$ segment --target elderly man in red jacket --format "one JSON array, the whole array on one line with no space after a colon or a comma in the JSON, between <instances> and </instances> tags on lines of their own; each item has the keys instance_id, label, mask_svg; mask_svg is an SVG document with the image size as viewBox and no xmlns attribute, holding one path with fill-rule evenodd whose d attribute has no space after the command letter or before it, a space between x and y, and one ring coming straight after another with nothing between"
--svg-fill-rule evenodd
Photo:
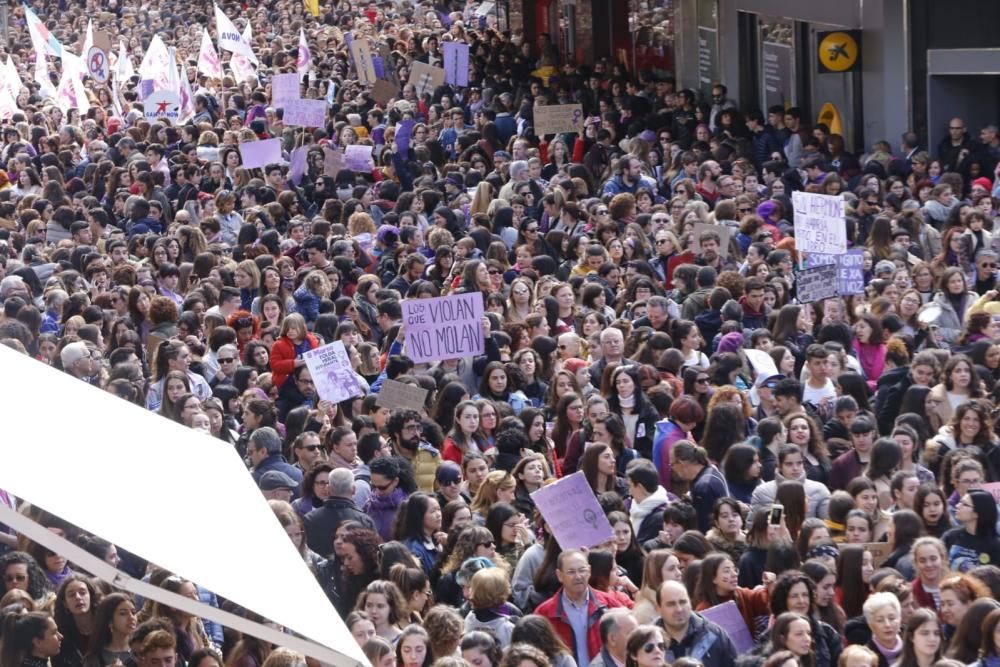
<instances>
[{"instance_id":1,"label":"elderly man in red jacket","mask_svg":"<svg viewBox=\"0 0 1000 667\"><path fill-rule=\"evenodd\" d=\"M622 606L615 599L589 586L590 568L586 555L580 550L568 550L562 552L557 562L556 574L562 587L556 594L538 606L535 612L548 619L564 642L573 650L578 665L587 665L602 649L599 626L601 617L607 609Z\"/></svg>"}]
</instances>

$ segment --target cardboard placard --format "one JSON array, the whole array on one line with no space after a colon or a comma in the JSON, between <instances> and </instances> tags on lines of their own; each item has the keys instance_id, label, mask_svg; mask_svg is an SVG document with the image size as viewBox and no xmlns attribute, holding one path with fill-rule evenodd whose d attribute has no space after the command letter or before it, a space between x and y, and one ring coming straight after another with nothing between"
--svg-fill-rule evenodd
<instances>
[{"instance_id":1,"label":"cardboard placard","mask_svg":"<svg viewBox=\"0 0 1000 667\"><path fill-rule=\"evenodd\" d=\"M338 149L332 149L328 147L324 147L324 174L335 178L345 167L343 152Z\"/></svg>"},{"instance_id":2,"label":"cardboard placard","mask_svg":"<svg viewBox=\"0 0 1000 667\"><path fill-rule=\"evenodd\" d=\"M540 137L544 135L583 131L583 112L581 104L539 106L533 107L533 124L536 135Z\"/></svg>"},{"instance_id":3,"label":"cardboard placard","mask_svg":"<svg viewBox=\"0 0 1000 667\"><path fill-rule=\"evenodd\" d=\"M613 530L583 472L579 471L530 494L537 508L548 525L562 550L588 548L604 543L614 538Z\"/></svg>"},{"instance_id":4,"label":"cardboard placard","mask_svg":"<svg viewBox=\"0 0 1000 667\"><path fill-rule=\"evenodd\" d=\"M700 246L698 240L702 232L708 230L714 231L720 236L720 241L718 253L724 259L728 257L733 230L726 225L703 223L694 223L693 229L689 241L689 250L696 255L700 253Z\"/></svg>"},{"instance_id":5,"label":"cardboard placard","mask_svg":"<svg viewBox=\"0 0 1000 667\"><path fill-rule=\"evenodd\" d=\"M859 545L872 554L874 568L879 568L884 561L891 553L890 545L886 542L874 542L870 543L863 543ZM841 551L850 544L847 543L839 543L838 546Z\"/></svg>"},{"instance_id":6,"label":"cardboard placard","mask_svg":"<svg viewBox=\"0 0 1000 667\"><path fill-rule=\"evenodd\" d=\"M271 95L272 105L276 107L284 107L290 102L300 99L300 78L298 73L275 74L271 80Z\"/></svg>"},{"instance_id":7,"label":"cardboard placard","mask_svg":"<svg viewBox=\"0 0 1000 667\"><path fill-rule=\"evenodd\" d=\"M838 281L839 267L835 264L831 264L803 269L795 274L796 295L800 303L809 303L836 296L838 292Z\"/></svg>"},{"instance_id":8,"label":"cardboard placard","mask_svg":"<svg viewBox=\"0 0 1000 667\"><path fill-rule=\"evenodd\" d=\"M327 104L325 100L298 99L296 100L288 101L284 107L283 116L283 123L287 126L318 127L323 127L326 123Z\"/></svg>"},{"instance_id":9,"label":"cardboard placard","mask_svg":"<svg viewBox=\"0 0 1000 667\"><path fill-rule=\"evenodd\" d=\"M837 255L847 252L846 228L843 197L801 192L795 191L792 195L796 249L800 251Z\"/></svg>"},{"instance_id":10,"label":"cardboard placard","mask_svg":"<svg viewBox=\"0 0 1000 667\"><path fill-rule=\"evenodd\" d=\"M303 356L312 378L318 395L322 400L337 403L364 394L353 369L344 344L340 340L308 351Z\"/></svg>"},{"instance_id":11,"label":"cardboard placard","mask_svg":"<svg viewBox=\"0 0 1000 667\"><path fill-rule=\"evenodd\" d=\"M423 411L425 407L425 403L428 390L395 380L385 380L377 396L376 405L380 407L392 408L405 408Z\"/></svg>"},{"instance_id":12,"label":"cardboard placard","mask_svg":"<svg viewBox=\"0 0 1000 667\"><path fill-rule=\"evenodd\" d=\"M378 104L385 105L398 94L398 87L388 81L381 79L377 79L373 85L370 91L371 96Z\"/></svg>"},{"instance_id":13,"label":"cardboard placard","mask_svg":"<svg viewBox=\"0 0 1000 667\"><path fill-rule=\"evenodd\" d=\"M444 68L434 67L419 61L412 61L410 68L410 77L408 83L413 85L416 89L416 95L421 96L428 94L432 94L434 90L444 84L446 76Z\"/></svg>"},{"instance_id":14,"label":"cardboard placard","mask_svg":"<svg viewBox=\"0 0 1000 667\"><path fill-rule=\"evenodd\" d=\"M374 84L377 79L372 58L372 54L369 41L365 38L359 38L351 40L350 50L357 72L359 83L364 86L368 86Z\"/></svg>"},{"instance_id":15,"label":"cardboard placard","mask_svg":"<svg viewBox=\"0 0 1000 667\"><path fill-rule=\"evenodd\" d=\"M456 359L483 354L484 344L482 325L483 309L483 296L479 293L466 293L428 299L406 299L402 302L406 352L416 364L446 359Z\"/></svg>"}]
</instances>

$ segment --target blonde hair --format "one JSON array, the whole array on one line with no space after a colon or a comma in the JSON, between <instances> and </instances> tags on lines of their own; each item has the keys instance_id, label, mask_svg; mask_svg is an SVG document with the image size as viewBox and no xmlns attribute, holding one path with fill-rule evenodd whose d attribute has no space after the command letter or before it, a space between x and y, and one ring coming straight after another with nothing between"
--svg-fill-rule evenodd
<instances>
[{"instance_id":1,"label":"blonde hair","mask_svg":"<svg viewBox=\"0 0 1000 667\"><path fill-rule=\"evenodd\" d=\"M510 473L502 470L495 470L490 472L480 486L470 508L474 512L478 513L485 517L494 503L497 501L497 492L502 489L512 489L516 488L516 481Z\"/></svg>"},{"instance_id":2,"label":"blonde hair","mask_svg":"<svg viewBox=\"0 0 1000 667\"><path fill-rule=\"evenodd\" d=\"M493 567L480 570L474 574L470 581L470 592L469 601L473 609L487 609L497 606L502 603L509 597L511 590L510 583L506 572L499 568Z\"/></svg>"}]
</instances>

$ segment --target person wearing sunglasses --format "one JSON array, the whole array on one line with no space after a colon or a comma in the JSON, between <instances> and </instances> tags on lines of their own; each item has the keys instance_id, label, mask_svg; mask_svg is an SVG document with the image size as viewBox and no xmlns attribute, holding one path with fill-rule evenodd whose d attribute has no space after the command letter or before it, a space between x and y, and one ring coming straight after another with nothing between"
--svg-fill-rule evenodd
<instances>
[{"instance_id":1,"label":"person wearing sunglasses","mask_svg":"<svg viewBox=\"0 0 1000 667\"><path fill-rule=\"evenodd\" d=\"M624 663L626 667L662 667L668 664L665 659L667 644L663 629L650 625L636 626L626 637L625 654Z\"/></svg>"}]
</instances>

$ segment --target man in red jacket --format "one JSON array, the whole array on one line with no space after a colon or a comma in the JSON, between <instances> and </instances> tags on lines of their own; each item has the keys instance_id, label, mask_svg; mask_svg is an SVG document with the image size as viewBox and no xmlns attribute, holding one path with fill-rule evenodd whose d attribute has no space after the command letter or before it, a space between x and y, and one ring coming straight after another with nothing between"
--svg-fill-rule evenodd
<instances>
[{"instance_id":1,"label":"man in red jacket","mask_svg":"<svg viewBox=\"0 0 1000 667\"><path fill-rule=\"evenodd\" d=\"M566 550L559 556L556 573L562 588L536 608L536 613L548 619L564 642L573 650L578 665L588 665L593 657L599 654L602 647L599 625L601 617L607 609L622 605L606 594L589 586L590 569L586 555L580 550Z\"/></svg>"}]
</instances>

